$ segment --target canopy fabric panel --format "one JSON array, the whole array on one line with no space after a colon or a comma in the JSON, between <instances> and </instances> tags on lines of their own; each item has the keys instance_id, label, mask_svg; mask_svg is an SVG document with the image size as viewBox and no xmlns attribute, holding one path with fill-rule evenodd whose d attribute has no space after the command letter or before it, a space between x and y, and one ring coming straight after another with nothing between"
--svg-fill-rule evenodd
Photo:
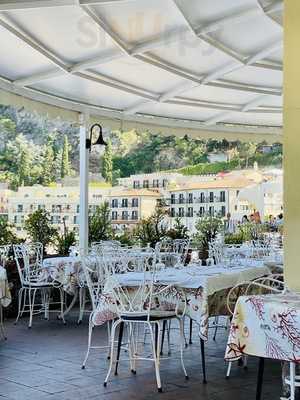
<instances>
[{"instance_id":1,"label":"canopy fabric panel","mask_svg":"<svg viewBox=\"0 0 300 400\"><path fill-rule=\"evenodd\" d=\"M38 109L51 105L51 112L59 111L70 119L78 121L77 112L84 112L108 122L110 126L145 127L200 135L204 137L229 137L258 135L268 141L271 137L279 140L282 124L282 2L276 0L180 0L28 0L0 0L0 37L3 57L0 62L0 72L1 104L9 98L3 93L8 92L18 96L13 98L30 106L30 102L20 101L20 97L45 104Z\"/></svg>"}]
</instances>

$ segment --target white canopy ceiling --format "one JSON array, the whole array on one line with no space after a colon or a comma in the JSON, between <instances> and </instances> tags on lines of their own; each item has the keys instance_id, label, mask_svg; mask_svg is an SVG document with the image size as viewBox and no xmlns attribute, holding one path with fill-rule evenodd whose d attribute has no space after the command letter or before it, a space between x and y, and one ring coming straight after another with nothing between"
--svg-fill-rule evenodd
<instances>
[{"instance_id":1,"label":"white canopy ceiling","mask_svg":"<svg viewBox=\"0 0 300 400\"><path fill-rule=\"evenodd\" d=\"M175 125L193 129L212 130L279 133L282 123L282 2L277 0L32 0L0 0L0 33L1 49L0 72L0 88L33 99L78 111L89 110L91 114L142 123Z\"/></svg>"}]
</instances>

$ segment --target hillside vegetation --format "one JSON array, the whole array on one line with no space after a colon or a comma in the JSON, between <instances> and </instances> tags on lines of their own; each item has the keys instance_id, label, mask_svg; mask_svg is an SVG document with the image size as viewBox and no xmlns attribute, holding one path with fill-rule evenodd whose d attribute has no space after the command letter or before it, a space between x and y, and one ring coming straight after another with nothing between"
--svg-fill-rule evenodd
<instances>
[{"instance_id":1,"label":"hillside vegetation","mask_svg":"<svg viewBox=\"0 0 300 400\"><path fill-rule=\"evenodd\" d=\"M211 174L251 166L256 162L261 166L275 165L280 166L282 162L282 146L278 144L273 146L265 155L261 151L263 143L243 143L239 141L229 142L225 140L197 140L191 139L187 136L180 138L172 136L166 137L153 132L137 132L133 130L128 132L114 131L105 133L105 138L109 144L105 149L98 147L93 148L91 153L90 172L101 174L107 183L114 183L120 177L126 177L132 174L173 170L187 175L204 174ZM30 113L10 107L0 106L0 181L8 182L11 188L16 188L21 185L31 185L37 183L47 185L58 181L67 176L74 176L78 174L79 166L79 132L78 127L60 119L49 119L44 116ZM224 153L228 161L224 162L209 163L209 155L218 153Z\"/></svg>"}]
</instances>

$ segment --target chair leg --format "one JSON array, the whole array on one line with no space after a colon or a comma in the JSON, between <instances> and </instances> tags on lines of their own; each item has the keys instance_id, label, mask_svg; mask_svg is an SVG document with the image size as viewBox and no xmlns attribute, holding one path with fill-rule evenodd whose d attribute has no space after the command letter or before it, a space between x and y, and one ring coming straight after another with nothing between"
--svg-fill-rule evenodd
<instances>
[{"instance_id":1,"label":"chair leg","mask_svg":"<svg viewBox=\"0 0 300 400\"><path fill-rule=\"evenodd\" d=\"M22 310L21 309L20 317L22 317L25 310L26 304L26 298L27 294L29 297L30 289L28 288L24 288L24 298ZM29 302L28 305L29 307Z\"/></svg>"},{"instance_id":2,"label":"chair leg","mask_svg":"<svg viewBox=\"0 0 300 400\"><path fill-rule=\"evenodd\" d=\"M31 298L31 290L30 288L28 293L29 301L29 305L30 311L29 323L28 328L31 328L32 326L33 313L34 309L35 298L36 290L38 289L33 289L33 293Z\"/></svg>"},{"instance_id":3,"label":"chair leg","mask_svg":"<svg viewBox=\"0 0 300 400\"><path fill-rule=\"evenodd\" d=\"M159 366L160 362L159 357L159 335L157 335L157 346L156 344L156 340L151 323L146 323L148 324L150 332L152 345L153 359L154 359L156 378L158 391L162 393L162 388L160 374L160 370ZM159 323L155 323L155 331L157 331L158 333L159 327Z\"/></svg>"},{"instance_id":4,"label":"chair leg","mask_svg":"<svg viewBox=\"0 0 300 400\"><path fill-rule=\"evenodd\" d=\"M3 313L3 308L1 303L0 306L0 327L1 333L5 341L7 339L5 333L4 328Z\"/></svg>"},{"instance_id":5,"label":"chair leg","mask_svg":"<svg viewBox=\"0 0 300 400\"><path fill-rule=\"evenodd\" d=\"M15 323L16 325L21 315L21 311L23 295L24 289L26 292L26 289L20 288L18 294L18 313L17 317L15 321ZM24 303L26 298L26 293L25 296Z\"/></svg>"},{"instance_id":6,"label":"chair leg","mask_svg":"<svg viewBox=\"0 0 300 400\"><path fill-rule=\"evenodd\" d=\"M192 340L193 328L193 321L190 317L189 330L189 344L192 344Z\"/></svg>"},{"instance_id":7,"label":"chair leg","mask_svg":"<svg viewBox=\"0 0 300 400\"><path fill-rule=\"evenodd\" d=\"M64 326L66 323L66 322L64 318L64 291L62 287L59 288L60 296L60 318L63 322Z\"/></svg>"},{"instance_id":8,"label":"chair leg","mask_svg":"<svg viewBox=\"0 0 300 400\"><path fill-rule=\"evenodd\" d=\"M113 321L108 321L107 323L107 327L108 343L108 350L109 348L108 352L107 359L110 360L110 349L111 333L111 326L113 323Z\"/></svg>"},{"instance_id":9,"label":"chair leg","mask_svg":"<svg viewBox=\"0 0 300 400\"><path fill-rule=\"evenodd\" d=\"M93 328L93 324L92 319L93 315L91 313L89 320L88 338L88 347L86 355L82 365L82 369L85 369L85 366L88 359L91 346L92 336Z\"/></svg>"},{"instance_id":10,"label":"chair leg","mask_svg":"<svg viewBox=\"0 0 300 400\"><path fill-rule=\"evenodd\" d=\"M163 322L162 335L161 346L160 351L160 355L163 355L163 350L165 335L165 333L167 325L167 320L164 320Z\"/></svg>"},{"instance_id":11,"label":"chair leg","mask_svg":"<svg viewBox=\"0 0 300 400\"><path fill-rule=\"evenodd\" d=\"M180 346L181 364L186 380L190 378L188 377L184 363L183 354L185 346L184 333L184 323L183 319L179 319L180 333Z\"/></svg>"},{"instance_id":12,"label":"chair leg","mask_svg":"<svg viewBox=\"0 0 300 400\"><path fill-rule=\"evenodd\" d=\"M122 343L123 335L124 326L124 322L122 321L120 324L119 333L118 342L117 355L115 369L115 375L118 375L118 367L120 356L121 347Z\"/></svg>"},{"instance_id":13,"label":"chair leg","mask_svg":"<svg viewBox=\"0 0 300 400\"><path fill-rule=\"evenodd\" d=\"M205 356L205 344L203 339L201 337L200 339L201 355L202 364L203 378L203 383L205 384L207 383L206 374Z\"/></svg>"},{"instance_id":14,"label":"chair leg","mask_svg":"<svg viewBox=\"0 0 300 400\"><path fill-rule=\"evenodd\" d=\"M171 329L171 325L172 321L171 318L168 322L167 327L167 334L168 350L168 355L171 355L171 344L170 339Z\"/></svg>"},{"instance_id":15,"label":"chair leg","mask_svg":"<svg viewBox=\"0 0 300 400\"><path fill-rule=\"evenodd\" d=\"M260 357L262 358L259 358L259 363L258 372L257 383L256 396L256 400L261 400L262 389L264 370L264 358Z\"/></svg>"},{"instance_id":16,"label":"chair leg","mask_svg":"<svg viewBox=\"0 0 300 400\"><path fill-rule=\"evenodd\" d=\"M290 363L290 400L295 400L295 363L291 362Z\"/></svg>"},{"instance_id":17,"label":"chair leg","mask_svg":"<svg viewBox=\"0 0 300 400\"><path fill-rule=\"evenodd\" d=\"M112 324L111 335L111 346L110 359L110 363L106 378L105 377L104 386L106 387L110 375L112 371L114 354L114 348L115 334L117 326L122 322L118 320Z\"/></svg>"},{"instance_id":18,"label":"chair leg","mask_svg":"<svg viewBox=\"0 0 300 400\"><path fill-rule=\"evenodd\" d=\"M228 365L226 375L226 379L229 379L231 371L232 364L231 360L229 363L228 361Z\"/></svg>"},{"instance_id":19,"label":"chair leg","mask_svg":"<svg viewBox=\"0 0 300 400\"><path fill-rule=\"evenodd\" d=\"M135 361L136 348L135 344L134 335L134 330L131 323L128 323L127 326L128 344L129 355L130 365L130 369L133 374L136 374Z\"/></svg>"},{"instance_id":20,"label":"chair leg","mask_svg":"<svg viewBox=\"0 0 300 400\"><path fill-rule=\"evenodd\" d=\"M216 337L218 329L219 318L220 317L216 316L214 321L215 325L214 333L213 338L214 342L216 339Z\"/></svg>"},{"instance_id":21,"label":"chair leg","mask_svg":"<svg viewBox=\"0 0 300 400\"><path fill-rule=\"evenodd\" d=\"M78 324L81 324L82 321L85 308L86 293L85 288L80 288L79 291L79 301L80 309L79 313Z\"/></svg>"}]
</instances>

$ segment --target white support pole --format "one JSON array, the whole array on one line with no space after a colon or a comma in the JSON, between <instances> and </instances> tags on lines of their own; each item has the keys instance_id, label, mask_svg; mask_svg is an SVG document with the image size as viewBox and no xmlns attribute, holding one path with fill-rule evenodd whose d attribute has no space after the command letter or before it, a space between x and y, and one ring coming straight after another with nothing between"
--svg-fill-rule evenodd
<instances>
[{"instance_id":1,"label":"white support pole","mask_svg":"<svg viewBox=\"0 0 300 400\"><path fill-rule=\"evenodd\" d=\"M86 147L86 140L88 137L88 124L89 118L88 114L80 114L80 202L79 225L79 241L80 251L84 254L86 254L88 250L88 212L89 208L88 201L89 169L89 151Z\"/></svg>"}]
</instances>

